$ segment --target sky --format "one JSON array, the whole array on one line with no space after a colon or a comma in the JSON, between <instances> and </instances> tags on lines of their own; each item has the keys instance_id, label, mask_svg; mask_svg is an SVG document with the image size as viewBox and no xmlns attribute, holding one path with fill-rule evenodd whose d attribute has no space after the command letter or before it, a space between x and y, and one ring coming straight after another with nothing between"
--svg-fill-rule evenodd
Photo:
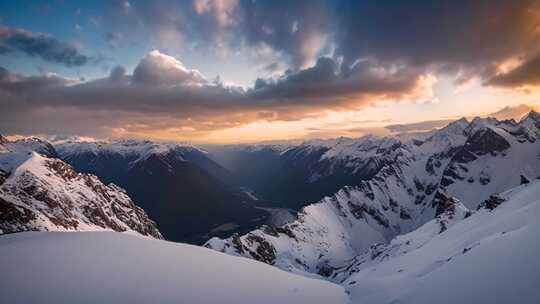
<instances>
[{"instance_id":1,"label":"sky","mask_svg":"<svg viewBox=\"0 0 540 304\"><path fill-rule=\"evenodd\" d=\"M370 1L289 1L233 0L153 1L0 1L0 134L76 136L103 138L142 138L200 143L233 143L346 136L354 137L436 127L452 119L494 114L517 118L531 109L540 109L540 0Z\"/></svg>"}]
</instances>

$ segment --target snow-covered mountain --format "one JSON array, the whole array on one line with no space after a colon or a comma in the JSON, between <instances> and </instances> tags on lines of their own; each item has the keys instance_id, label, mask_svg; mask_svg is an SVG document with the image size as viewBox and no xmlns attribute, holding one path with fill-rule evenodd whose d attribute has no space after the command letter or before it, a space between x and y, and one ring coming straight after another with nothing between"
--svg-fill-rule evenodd
<instances>
[{"instance_id":1,"label":"snow-covered mountain","mask_svg":"<svg viewBox=\"0 0 540 304\"><path fill-rule=\"evenodd\" d=\"M273 202L277 206L298 209L310 203L315 202L326 196L333 194L345 185L357 185L360 181L371 179L383 166L392 162L396 156L396 150L402 143L397 138L387 137L383 139L373 136L366 136L359 139L343 138L285 143L279 145L271 144L216 146L207 148L211 157L232 172L238 183L252 189L265 200ZM249 162L249 166L244 165Z\"/></svg>"},{"instance_id":2,"label":"snow-covered mountain","mask_svg":"<svg viewBox=\"0 0 540 304\"><path fill-rule=\"evenodd\" d=\"M410 233L399 236L386 245L380 244L374 245L367 251L356 257L345 266L336 270L329 278L345 287L353 300L358 303L507 303L538 303L540 296L538 285L540 278L540 263L538 259L540 252L540 181L536 180L495 196L482 203L477 211L467 211L463 205L457 203L455 207Z\"/></svg>"},{"instance_id":3,"label":"snow-covered mountain","mask_svg":"<svg viewBox=\"0 0 540 304\"><path fill-rule=\"evenodd\" d=\"M256 147L282 159L295 159L296 163L335 163L318 171L308 171L315 182L326 172L331 176L345 169L370 172L352 184L302 209L295 218L283 215L283 226L266 226L227 238L212 237L202 248L113 233L23 234L3 236L0 240L4 255L0 265L13 279L0 287L0 292L13 302L35 303L47 299L51 302L84 302L88 296L106 302L123 302L147 298L161 302L288 303L507 303L517 300L521 303L538 303L537 284L540 279L540 243L540 114L532 112L518 122L513 120L500 121L490 118L456 121L441 129L421 134L314 141L286 147ZM125 192L113 185L105 186L94 176L77 173L62 161L42 155L56 156L56 150L45 142L33 139L10 142L0 137L0 213L3 232L31 230L106 230L131 231L160 238L159 232L145 214L133 204ZM184 175L189 181L194 175L187 168L193 165L182 147L142 142L61 146L59 155L65 158L84 156L76 159L96 168L129 172L129 180L149 198L156 199L164 184L177 189L181 180L164 178ZM28 284L28 274L37 272L55 280L30 277L35 293L13 292ZM220 229L230 230L235 222L222 222L223 214L209 219ZM210 212L237 211L235 205L209 205ZM13 261L22 257L26 262L21 266ZM197 193L212 188L192 188ZM76 277L64 269L76 269ZM176 194L171 202L185 198ZM170 213L171 218L179 219L178 213ZM67 249L82 248L82 253ZM76 259L83 263L65 263Z\"/></svg>"},{"instance_id":4,"label":"snow-covered mountain","mask_svg":"<svg viewBox=\"0 0 540 304\"><path fill-rule=\"evenodd\" d=\"M207 157L207 152L191 145L175 143L158 143L149 141L129 140L103 142L75 142L65 141L55 146L60 157L79 171L97 175L102 181L115 183L126 189L127 193L155 220L166 239L200 244L207 240L210 235L229 236L234 232L246 232L263 223L269 215L266 211L255 208L250 202L250 198L232 184L228 183L231 179L228 171Z\"/></svg>"},{"instance_id":5,"label":"snow-covered mountain","mask_svg":"<svg viewBox=\"0 0 540 304\"><path fill-rule=\"evenodd\" d=\"M0 292L3 303L22 303L26 304L49 303L161 303L165 304L180 303L268 304L281 303L316 304L348 304L348 297L343 288L330 282L297 276L253 260L229 256L201 247L158 240L151 240L135 236L108 232L70 233L47 233L28 232L0 237L2 280Z\"/></svg>"},{"instance_id":6,"label":"snow-covered mountain","mask_svg":"<svg viewBox=\"0 0 540 304\"><path fill-rule=\"evenodd\" d=\"M370 159L374 155L388 157L374 176L351 186L344 187L336 193L302 209L297 220L277 228L263 227L242 236L237 235L224 240L213 237L205 246L227 253L256 259L295 272L328 275L336 268L368 249L375 243L387 243L396 236L410 232L435 218L459 201L460 207L474 209L492 195L531 181L537 178L540 171L540 114L532 112L519 122L477 118L470 122L464 119L458 120L441 129L420 137L403 136L359 139L357 144L339 144L332 146L330 156L345 159ZM373 155L360 153L349 146L371 146Z\"/></svg>"},{"instance_id":7,"label":"snow-covered mountain","mask_svg":"<svg viewBox=\"0 0 540 304\"><path fill-rule=\"evenodd\" d=\"M257 261L225 255L205 248L109 232L92 232L86 233L30 232L7 235L0 238L1 253L0 266L6 279L0 286L0 291L4 300L10 303L85 303L89 302L120 303L146 302L175 303L402 303L518 303L530 304L537 303L539 296L537 283L540 279L540 242L540 181L535 180L488 199L479 205L478 210L469 210L457 200L448 198L441 213L414 231L397 237L387 244L374 244L365 251L338 267L328 270L326 281L315 275L302 276L286 272ZM32 292L23 292L28 286L32 286Z\"/></svg>"},{"instance_id":8,"label":"snow-covered mountain","mask_svg":"<svg viewBox=\"0 0 540 304\"><path fill-rule=\"evenodd\" d=\"M11 142L0 136L0 234L24 231L83 231L110 230L135 233L161 239L161 235L154 223L143 210L135 205L124 190L112 184L105 185L94 175L77 173L72 167L60 160L55 158L56 152L50 144L36 138L29 138Z\"/></svg>"}]
</instances>

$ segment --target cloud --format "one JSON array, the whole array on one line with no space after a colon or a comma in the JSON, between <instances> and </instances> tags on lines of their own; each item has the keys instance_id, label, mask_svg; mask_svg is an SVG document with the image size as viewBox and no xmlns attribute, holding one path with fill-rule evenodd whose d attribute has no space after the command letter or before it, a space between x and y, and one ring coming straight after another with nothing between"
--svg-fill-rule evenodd
<instances>
[{"instance_id":1,"label":"cloud","mask_svg":"<svg viewBox=\"0 0 540 304\"><path fill-rule=\"evenodd\" d=\"M484 116L490 117L494 117L500 120L512 119L519 120L531 111L540 111L540 106L536 105L521 104L514 106L507 106L498 111L486 115Z\"/></svg>"},{"instance_id":2,"label":"cloud","mask_svg":"<svg viewBox=\"0 0 540 304\"><path fill-rule=\"evenodd\" d=\"M62 77L55 74L46 74L38 76L24 76L12 73L0 66L0 92L12 93L18 95L28 90L32 92L37 92L43 89L64 87L68 85L76 83L76 81L74 80Z\"/></svg>"},{"instance_id":3,"label":"cloud","mask_svg":"<svg viewBox=\"0 0 540 304\"><path fill-rule=\"evenodd\" d=\"M540 52L530 59L522 63L522 64L507 72L497 74L487 81L487 84L495 86L508 87L518 87L516 88L531 86L540 86Z\"/></svg>"},{"instance_id":4,"label":"cloud","mask_svg":"<svg viewBox=\"0 0 540 304\"><path fill-rule=\"evenodd\" d=\"M133 80L137 83L151 85L178 85L182 84L193 85L199 85L208 84L208 82L204 76L197 70L192 69L192 70L186 68L183 63L171 56L163 54L156 50L153 50L147 54L137 66L133 74Z\"/></svg>"},{"instance_id":5,"label":"cloud","mask_svg":"<svg viewBox=\"0 0 540 304\"><path fill-rule=\"evenodd\" d=\"M127 11L121 2L110 2L111 7L103 17L113 31L120 32L139 41L143 35L153 44L166 49L188 48L215 54L235 54L239 51L271 49L273 59L279 59L281 64L297 71L313 66L321 56L328 56L337 61L342 59L345 66L351 67L358 61L368 60L437 76L441 75L454 77L457 84L478 78L487 84L509 87L528 85L539 82L533 76L537 74L538 61L534 61L534 54L540 54L540 32L537 21L540 17L540 3L536 0L508 1L502 0L457 1L433 2L420 0L403 2L370 0L362 1L346 0L276 1L222 0L216 1L198 0L181 2L164 0L160 1L132 1ZM501 75L497 67L511 58L525 58L531 61L513 74Z\"/></svg>"},{"instance_id":6,"label":"cloud","mask_svg":"<svg viewBox=\"0 0 540 304\"><path fill-rule=\"evenodd\" d=\"M256 46L263 43L273 48L276 52L283 53L293 68L305 68L313 64L326 46L332 25L332 2L326 1L242 1L240 9L241 13L241 19L238 32L243 36L247 44L251 46Z\"/></svg>"},{"instance_id":7,"label":"cloud","mask_svg":"<svg viewBox=\"0 0 540 304\"><path fill-rule=\"evenodd\" d=\"M327 57L320 57L315 66L296 72L288 71L285 75L277 80L271 80L258 79L250 93L253 98L273 101L277 104L284 103L292 105L306 106L323 105L329 108L336 107L367 104L374 100L391 99L395 101L400 100L417 100L431 97L430 88L434 80L428 75L423 75L420 71L405 69L391 65L382 65L372 61L361 61L351 68L344 68L336 61Z\"/></svg>"},{"instance_id":8,"label":"cloud","mask_svg":"<svg viewBox=\"0 0 540 304\"><path fill-rule=\"evenodd\" d=\"M239 51L245 51L247 55L252 50L267 47L271 48L273 53L294 69L304 68L314 64L327 45L331 23L329 11L333 2L317 1L278 1L204 0L182 1L162 0L164 1L132 1L128 14L120 3L110 2L102 20L115 32L123 33L124 37L140 42L141 37L161 49L171 50L190 49L220 55L235 54Z\"/></svg>"},{"instance_id":9,"label":"cloud","mask_svg":"<svg viewBox=\"0 0 540 304\"><path fill-rule=\"evenodd\" d=\"M68 67L81 66L86 64L91 58L81 53L75 45L68 43L62 42L50 35L26 31L22 29L0 26L0 53L5 53L13 51L19 51L31 56L36 56L40 57L44 60L62 64Z\"/></svg>"},{"instance_id":10,"label":"cloud","mask_svg":"<svg viewBox=\"0 0 540 304\"><path fill-rule=\"evenodd\" d=\"M187 67L178 59L158 51L148 52L132 72L118 66L106 77L82 83L56 75L26 76L0 69L0 126L22 129L42 124L50 131L67 127L92 134L96 129L77 121L87 118L103 127L100 132L121 132L147 134L153 130L171 133L189 131L195 133L233 127L260 120L271 121L289 121L323 115L327 111L353 110L381 103L405 101L418 102L434 100L432 86L438 78L453 77L457 85L477 78L485 85L507 88L520 88L540 85L540 2L531 0L515 1L493 0L437 2L421 1L286 1L199 0L150 2L133 0L129 2L110 2L99 19L102 29L108 29L104 37L110 43L137 41L171 50L186 48L196 52L218 52L240 54L247 49L259 61L261 70L273 77L257 79L253 86L244 89L212 81L196 69ZM83 55L75 46L60 41L49 35L0 26L0 53L19 51L68 66L82 65L94 58ZM390 127L394 129L431 128L447 121L430 121L412 126L400 125ZM71 114L52 121L53 110ZM512 59L519 63L503 68Z\"/></svg>"},{"instance_id":11,"label":"cloud","mask_svg":"<svg viewBox=\"0 0 540 304\"><path fill-rule=\"evenodd\" d=\"M109 78L112 82L120 82L125 80L126 78L126 71L124 67L119 65L113 68L110 73Z\"/></svg>"},{"instance_id":12,"label":"cloud","mask_svg":"<svg viewBox=\"0 0 540 304\"><path fill-rule=\"evenodd\" d=\"M110 31L103 35L104 40L108 43L110 47L114 48L119 47L122 42L124 39L124 35L122 32Z\"/></svg>"},{"instance_id":13,"label":"cloud","mask_svg":"<svg viewBox=\"0 0 540 304\"><path fill-rule=\"evenodd\" d=\"M428 131L446 126L446 125L455 120L452 119L448 120L434 120L424 121L406 124L398 124L388 125L384 127L394 133L420 132Z\"/></svg>"},{"instance_id":14,"label":"cloud","mask_svg":"<svg viewBox=\"0 0 540 304\"><path fill-rule=\"evenodd\" d=\"M239 0L193 0L193 7L195 11L198 15L210 15L215 22L218 27L225 27L236 23L234 16L236 7L237 7Z\"/></svg>"},{"instance_id":15,"label":"cloud","mask_svg":"<svg viewBox=\"0 0 540 304\"><path fill-rule=\"evenodd\" d=\"M66 129L85 130L80 136L122 129L132 133L146 133L176 130L183 132L188 127L198 132L203 132L234 127L260 120L271 121L287 121L324 115L327 110L342 110L362 108L380 101L412 100L429 98L431 82L426 80L428 76L389 66L380 66L370 62L364 62L344 71L339 63L330 58L320 58L315 66L295 72L289 71L277 79L259 79L254 87L246 89L208 80L198 70L188 68L178 59L155 50L143 57L131 75L122 66L116 66L107 77L82 83L56 75L27 76L15 74L4 69L0 69L0 105L3 110L0 116L0 129L9 129L13 133L23 133L38 125L43 132L64 133ZM77 121L85 121L85 116L95 123L94 127ZM63 113L53 119L53 113ZM102 127L96 131L95 124Z\"/></svg>"},{"instance_id":16,"label":"cloud","mask_svg":"<svg viewBox=\"0 0 540 304\"><path fill-rule=\"evenodd\" d=\"M470 78L476 77L486 80L495 75L497 64L512 57L529 55L539 50L540 33L538 27L538 18L540 14L540 3L534 0L514 1L475 1L460 0L441 3L440 1L406 1L397 3L393 1L344 1L340 3L340 9L343 13L339 20L336 43L338 47L337 53L343 56L346 63L350 64L361 58L372 58L384 62L397 62L412 68L430 69L440 74L456 76L458 81L465 81Z\"/></svg>"}]
</instances>

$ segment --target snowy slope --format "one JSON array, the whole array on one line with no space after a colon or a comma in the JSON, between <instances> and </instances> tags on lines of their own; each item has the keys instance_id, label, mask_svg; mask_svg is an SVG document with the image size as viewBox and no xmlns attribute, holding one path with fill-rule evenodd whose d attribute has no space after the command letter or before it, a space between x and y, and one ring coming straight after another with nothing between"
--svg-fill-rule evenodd
<instances>
[{"instance_id":1,"label":"snowy slope","mask_svg":"<svg viewBox=\"0 0 540 304\"><path fill-rule=\"evenodd\" d=\"M341 284L349 291L354 302L363 303L534 303L540 302L540 292L537 287L540 280L540 241L540 181L535 181L530 184L521 186L499 195L499 207L483 208L464 218L458 213L451 226L441 232L438 218L429 222L413 232L400 236L387 245L375 246L369 251L355 259L352 264L340 270L334 279L345 277Z\"/></svg>"},{"instance_id":2,"label":"snowy slope","mask_svg":"<svg viewBox=\"0 0 540 304\"><path fill-rule=\"evenodd\" d=\"M461 147L445 170L440 187L460 200L467 206L475 209L478 203L488 198L490 194L500 192L540 177L540 139L539 135L540 117L534 117L534 112L518 123L514 121L504 121L500 122L494 119L474 119L466 131L469 135L466 144Z\"/></svg>"},{"instance_id":3,"label":"snowy slope","mask_svg":"<svg viewBox=\"0 0 540 304\"><path fill-rule=\"evenodd\" d=\"M54 145L61 157L71 157L80 154L90 153L96 155L101 153L104 154L117 154L121 155L125 158L131 158L133 162L141 161L154 154L165 154L171 151L179 151L187 153L194 151L204 153L203 151L189 144L173 143L160 143L144 140L121 140L117 141L96 141L92 142L70 141L65 141Z\"/></svg>"},{"instance_id":4,"label":"snowy slope","mask_svg":"<svg viewBox=\"0 0 540 304\"><path fill-rule=\"evenodd\" d=\"M40 233L31 232L4 236L0 238L1 257L0 266L4 280L0 286L2 302L15 304L50 303L222 303L226 304L299 303L311 304L348 303L348 298L342 287L326 281L304 278L252 260L228 256L208 249L189 245L146 239L140 237L110 232L70 233Z\"/></svg>"},{"instance_id":5,"label":"snowy slope","mask_svg":"<svg viewBox=\"0 0 540 304\"><path fill-rule=\"evenodd\" d=\"M375 143L367 145L378 147L374 153L392 155L391 161L384 164L370 180L360 181L357 185L344 187L335 194L305 208L299 213L298 220L277 228L264 227L242 236L236 236L223 240L215 238L208 241L206 246L226 253L248 257L269 263L293 272L318 273L326 277L335 268L368 249L375 243L386 243L397 236L414 230L444 212L456 198L468 208L475 209L479 203L495 193L504 191L535 179L540 171L540 116L533 112L520 122L489 119L476 119L469 123L464 119L458 120L420 140L407 138L402 141L399 137L381 138ZM347 149L340 149L339 154L336 150L332 155L348 155ZM368 141L377 141L371 137Z\"/></svg>"},{"instance_id":6,"label":"snowy slope","mask_svg":"<svg viewBox=\"0 0 540 304\"><path fill-rule=\"evenodd\" d=\"M425 222L417 223L417 218L431 200L435 196L442 169L433 169L441 172L433 175L426 174L425 168L430 156L436 155L437 160L443 166L451 160L446 152L465 142L466 138L461 134L466 126L459 122L457 126L453 124L440 131L441 136L432 139L433 144L430 148L430 153L421 154L418 147L396 144L389 145L388 149L376 148L382 145L368 144L381 154L388 153L392 156L392 162L386 165L370 180L360 182L358 186L343 188L335 194L305 208L299 213L298 220L276 230L265 227L242 236L236 236L226 240L212 239L207 242L207 246L223 252L250 257L270 263L287 270L294 271L325 274L330 269L352 258L357 254L367 249L371 244L387 242L395 236L412 230ZM433 218L437 206L434 206L429 219ZM395 139L379 139L384 142L395 142ZM257 248L268 248L262 255ZM449 134L454 135L447 140Z\"/></svg>"},{"instance_id":7,"label":"snowy slope","mask_svg":"<svg viewBox=\"0 0 540 304\"><path fill-rule=\"evenodd\" d=\"M112 184L104 185L96 176L77 173L68 165L59 159L49 158L33 150L42 151L34 142L30 146L28 141L9 142L5 141L0 144L0 234L31 230L44 231L77 231L110 230L131 232L158 238L162 238L159 231L143 210L133 203L124 190Z\"/></svg>"}]
</instances>

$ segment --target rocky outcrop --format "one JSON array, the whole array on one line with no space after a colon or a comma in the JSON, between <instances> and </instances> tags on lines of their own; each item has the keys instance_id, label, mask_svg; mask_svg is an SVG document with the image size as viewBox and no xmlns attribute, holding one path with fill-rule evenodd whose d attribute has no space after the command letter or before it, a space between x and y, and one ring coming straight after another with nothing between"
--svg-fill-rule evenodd
<instances>
[{"instance_id":1,"label":"rocky outcrop","mask_svg":"<svg viewBox=\"0 0 540 304\"><path fill-rule=\"evenodd\" d=\"M121 232L131 232L155 238L163 238L155 224L146 214L143 210L134 204L124 190L112 184L105 185L94 175L77 173L71 166L58 159L49 158L36 152L28 151L29 143L35 144L36 142L25 141L16 143L5 143L0 157L0 163L4 166L2 170L0 188L0 234L28 231L80 231L111 230ZM55 150L40 150L48 153ZM9 167L11 172L3 170Z\"/></svg>"}]
</instances>

